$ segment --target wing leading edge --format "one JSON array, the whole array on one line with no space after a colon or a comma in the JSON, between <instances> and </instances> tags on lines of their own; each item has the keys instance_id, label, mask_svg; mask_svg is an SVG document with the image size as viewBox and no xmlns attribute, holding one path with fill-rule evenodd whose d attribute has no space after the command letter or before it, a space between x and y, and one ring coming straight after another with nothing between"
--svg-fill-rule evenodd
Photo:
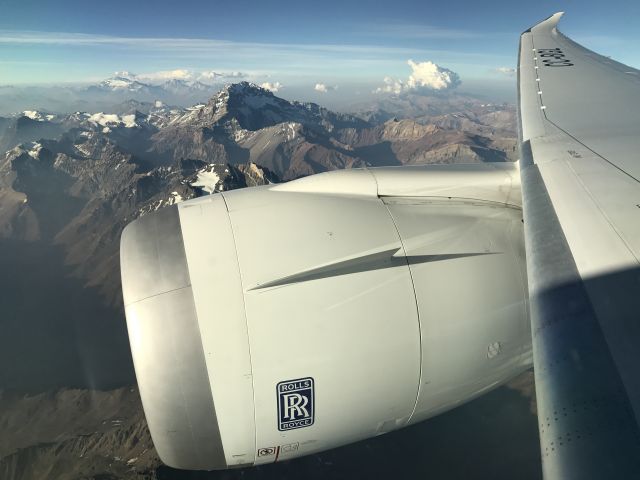
<instances>
[{"instance_id":1,"label":"wing leading edge","mask_svg":"<svg viewBox=\"0 0 640 480\"><path fill-rule=\"evenodd\" d=\"M640 360L640 182L640 72L587 50L560 33L556 27L562 13L557 13L521 34L518 76L522 184L536 386L543 472L546 479L640 478L640 376L637 371Z\"/></svg>"}]
</instances>

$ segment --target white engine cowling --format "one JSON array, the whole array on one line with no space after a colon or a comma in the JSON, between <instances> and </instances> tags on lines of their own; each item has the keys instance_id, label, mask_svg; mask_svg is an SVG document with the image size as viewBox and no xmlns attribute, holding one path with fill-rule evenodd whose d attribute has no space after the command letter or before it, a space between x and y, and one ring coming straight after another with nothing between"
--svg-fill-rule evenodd
<instances>
[{"instance_id":1,"label":"white engine cowling","mask_svg":"<svg viewBox=\"0 0 640 480\"><path fill-rule=\"evenodd\" d=\"M263 464L305 455L391 431L438 414L494 388L529 366L531 358L519 177L516 164L482 164L349 170L316 175L284 184L226 192L184 202L138 219L125 229L121 243L122 282L130 340L142 401L156 449L166 465L187 469L218 469Z\"/></svg>"}]
</instances>

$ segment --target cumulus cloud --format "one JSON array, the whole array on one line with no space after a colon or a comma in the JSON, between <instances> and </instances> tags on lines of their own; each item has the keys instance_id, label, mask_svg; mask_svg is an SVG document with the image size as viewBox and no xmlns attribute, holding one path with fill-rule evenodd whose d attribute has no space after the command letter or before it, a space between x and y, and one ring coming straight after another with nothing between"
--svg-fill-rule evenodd
<instances>
[{"instance_id":1,"label":"cumulus cloud","mask_svg":"<svg viewBox=\"0 0 640 480\"><path fill-rule=\"evenodd\" d=\"M404 90L408 89L404 82L401 80L397 80L388 76L383 79L384 85L376 89L374 93L387 93L400 94Z\"/></svg>"},{"instance_id":2,"label":"cumulus cloud","mask_svg":"<svg viewBox=\"0 0 640 480\"><path fill-rule=\"evenodd\" d=\"M269 90L274 93L285 87L279 82L265 82L260 85L260 87L264 89Z\"/></svg>"},{"instance_id":3,"label":"cumulus cloud","mask_svg":"<svg viewBox=\"0 0 640 480\"><path fill-rule=\"evenodd\" d=\"M515 75L516 73L516 69L511 67L500 67L496 69L497 72L505 75L510 77Z\"/></svg>"},{"instance_id":4,"label":"cumulus cloud","mask_svg":"<svg viewBox=\"0 0 640 480\"><path fill-rule=\"evenodd\" d=\"M321 83L317 83L314 88L314 90L319 92L322 93L327 93L327 92L336 90L339 87L335 86L328 85Z\"/></svg>"},{"instance_id":5,"label":"cumulus cloud","mask_svg":"<svg viewBox=\"0 0 640 480\"><path fill-rule=\"evenodd\" d=\"M406 81L389 77L384 78L384 85L376 89L374 93L388 93L399 94L409 92L418 92L441 91L451 89L456 87L461 83L458 74L446 68L440 66L430 61L420 62L415 62L410 59L407 63L411 68L412 72Z\"/></svg>"},{"instance_id":6,"label":"cumulus cloud","mask_svg":"<svg viewBox=\"0 0 640 480\"><path fill-rule=\"evenodd\" d=\"M449 88L453 88L460 84L460 80L458 74L446 68L441 67L430 61L417 63L410 59L407 64L412 68L412 72L407 83L410 88L426 87L436 90L440 90Z\"/></svg>"}]
</instances>

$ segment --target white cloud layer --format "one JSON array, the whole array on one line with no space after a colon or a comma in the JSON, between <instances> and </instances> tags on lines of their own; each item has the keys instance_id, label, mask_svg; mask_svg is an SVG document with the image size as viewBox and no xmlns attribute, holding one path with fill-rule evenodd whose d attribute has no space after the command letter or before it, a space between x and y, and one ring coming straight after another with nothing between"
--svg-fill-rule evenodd
<instances>
[{"instance_id":1,"label":"white cloud layer","mask_svg":"<svg viewBox=\"0 0 640 480\"><path fill-rule=\"evenodd\" d=\"M338 86L335 86L327 85L323 83L317 83L314 88L315 91L322 93L328 93L329 91L333 91L337 90Z\"/></svg>"},{"instance_id":2,"label":"white cloud layer","mask_svg":"<svg viewBox=\"0 0 640 480\"><path fill-rule=\"evenodd\" d=\"M153 72L151 73L139 74L135 76L136 80L151 82L160 82L170 80L194 80L194 73L188 70L184 69L176 69L174 70Z\"/></svg>"},{"instance_id":3,"label":"white cloud layer","mask_svg":"<svg viewBox=\"0 0 640 480\"><path fill-rule=\"evenodd\" d=\"M204 71L200 72L197 78L200 81L206 82L207 81L217 81L230 79L243 78L248 75L238 71L226 72L218 72L211 70L209 71Z\"/></svg>"},{"instance_id":4,"label":"white cloud layer","mask_svg":"<svg viewBox=\"0 0 640 480\"><path fill-rule=\"evenodd\" d=\"M483 51L473 52L448 49L444 50L408 45L380 46L379 35L373 44L368 43L369 35L362 35L363 43L340 44L287 42L275 43L234 41L211 38L143 37L116 36L62 32L46 32L0 29L0 49L20 45L27 47L20 61L5 59L0 80L4 83L49 83L53 81L75 82L100 80L106 67L123 58L129 58L131 67L141 72L153 72L166 69L167 62L179 68L217 72L217 68L251 70L246 78L257 82L270 81L265 75L271 73L282 79L293 76L298 78L301 69L314 78L324 78L328 70L341 71L341 75L361 78L365 69L382 79L388 64L392 65L399 59L417 58L442 59L462 65L510 65L510 55L489 54ZM87 57L88 61L70 71L65 65L69 53L59 47L64 45L74 49L74 59ZM31 46L51 45L51 56L44 62L34 62L41 57L39 51ZM439 31L429 33L439 37L444 33ZM46 75L32 75L41 69ZM120 68L116 62L113 70Z\"/></svg>"},{"instance_id":5,"label":"white cloud layer","mask_svg":"<svg viewBox=\"0 0 640 480\"><path fill-rule=\"evenodd\" d=\"M415 62L410 59L407 63L411 67L412 73L406 81L389 77L384 78L384 85L376 89L374 93L388 93L399 94L407 92L433 91L434 90L440 91L455 88L461 83L458 74L446 68L440 66L430 61L420 62Z\"/></svg>"},{"instance_id":6,"label":"white cloud layer","mask_svg":"<svg viewBox=\"0 0 640 480\"><path fill-rule=\"evenodd\" d=\"M115 72L115 76L121 77L146 83L157 84L172 80L197 81L209 84L223 82L232 79L245 78L246 74L237 71L231 72L218 72L211 70L199 71L194 71L185 69L169 70L137 74L127 71L123 71Z\"/></svg>"},{"instance_id":7,"label":"white cloud layer","mask_svg":"<svg viewBox=\"0 0 640 480\"><path fill-rule=\"evenodd\" d=\"M201 54L208 57L213 53L226 52L235 55L241 54L246 55L251 54L259 56L274 52L285 53L297 53L304 56L314 52L325 54L330 53L348 53L358 55L371 55L374 50L377 57L381 54L411 54L424 52L424 49L397 47L382 47L378 45L301 44L246 42L200 38L158 37L131 37L61 32L20 31L0 29L0 45L8 44L41 45L98 46L107 45L153 51L178 52L182 55Z\"/></svg>"},{"instance_id":8,"label":"white cloud layer","mask_svg":"<svg viewBox=\"0 0 640 480\"><path fill-rule=\"evenodd\" d=\"M268 90L272 92L276 92L285 87L279 82L265 82L260 85L261 88Z\"/></svg>"},{"instance_id":9,"label":"white cloud layer","mask_svg":"<svg viewBox=\"0 0 640 480\"><path fill-rule=\"evenodd\" d=\"M511 77L512 75L513 77L516 73L516 69L511 67L500 67L496 69L497 72Z\"/></svg>"},{"instance_id":10,"label":"white cloud layer","mask_svg":"<svg viewBox=\"0 0 640 480\"><path fill-rule=\"evenodd\" d=\"M199 76L200 80L204 80L213 81L218 80L221 75L220 73L210 70L212 71L202 71Z\"/></svg>"}]
</instances>

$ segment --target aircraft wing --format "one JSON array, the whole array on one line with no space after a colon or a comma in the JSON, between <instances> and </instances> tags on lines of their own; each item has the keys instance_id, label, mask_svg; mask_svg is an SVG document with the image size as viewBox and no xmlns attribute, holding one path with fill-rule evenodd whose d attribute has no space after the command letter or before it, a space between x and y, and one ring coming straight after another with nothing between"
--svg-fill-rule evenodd
<instances>
[{"instance_id":1,"label":"aircraft wing","mask_svg":"<svg viewBox=\"0 0 640 480\"><path fill-rule=\"evenodd\" d=\"M546 479L640 478L640 295L640 71L585 49L559 32L556 26L563 13L557 13L521 34L518 77L522 188L539 426L544 475Z\"/></svg>"}]
</instances>

